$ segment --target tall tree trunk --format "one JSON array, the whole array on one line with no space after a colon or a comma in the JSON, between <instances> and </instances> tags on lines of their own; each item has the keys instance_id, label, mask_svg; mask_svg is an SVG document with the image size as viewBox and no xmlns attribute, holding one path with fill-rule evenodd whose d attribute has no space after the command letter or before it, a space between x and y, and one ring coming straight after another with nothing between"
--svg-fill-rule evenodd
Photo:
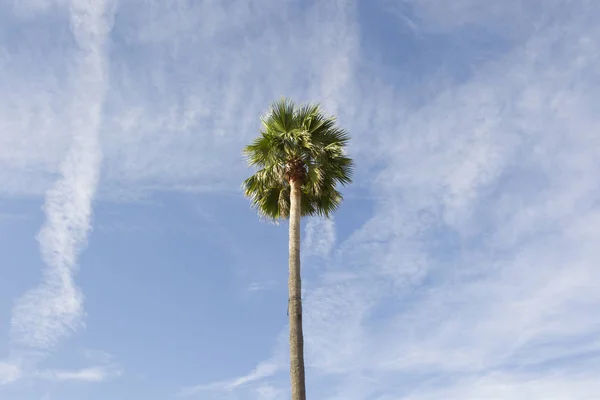
<instances>
[{"instance_id":1,"label":"tall tree trunk","mask_svg":"<svg viewBox=\"0 0 600 400\"><path fill-rule=\"evenodd\" d=\"M291 190L289 224L289 279L288 283L289 297L288 311L289 317L290 339L290 371L292 400L306 400L303 342L302 315L301 286L300 259L300 231L301 209L301 184L293 178L290 182Z\"/></svg>"}]
</instances>

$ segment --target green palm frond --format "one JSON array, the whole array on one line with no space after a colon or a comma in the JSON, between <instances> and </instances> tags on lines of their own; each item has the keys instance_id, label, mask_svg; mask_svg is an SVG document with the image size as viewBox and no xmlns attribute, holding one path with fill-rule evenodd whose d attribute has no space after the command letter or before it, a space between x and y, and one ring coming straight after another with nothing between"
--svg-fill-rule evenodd
<instances>
[{"instance_id":1,"label":"green palm frond","mask_svg":"<svg viewBox=\"0 0 600 400\"><path fill-rule=\"evenodd\" d=\"M261 118L262 126L260 134L253 142L244 148L244 153L250 166L257 168L256 173L244 181L243 186L245 195L250 198L252 205L261 215L274 220L288 218L290 205L290 186L286 172L293 163L301 162L305 172L302 181L301 216L319 215L327 218L339 207L343 198L337 187L351 183L354 165L352 159L346 156L345 148L349 140L348 133L336 125L336 119L323 114L319 105L313 104L297 106L291 101L284 99L273 104L267 114Z\"/></svg>"}]
</instances>

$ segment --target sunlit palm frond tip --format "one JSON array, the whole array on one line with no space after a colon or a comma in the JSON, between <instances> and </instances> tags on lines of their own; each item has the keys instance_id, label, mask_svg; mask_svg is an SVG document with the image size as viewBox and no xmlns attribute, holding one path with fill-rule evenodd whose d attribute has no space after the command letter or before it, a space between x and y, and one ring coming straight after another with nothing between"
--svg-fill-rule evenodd
<instances>
[{"instance_id":1,"label":"sunlit palm frond tip","mask_svg":"<svg viewBox=\"0 0 600 400\"><path fill-rule=\"evenodd\" d=\"M250 198L252 205L261 215L274 220L288 217L290 202L290 188L289 181L291 172L302 181L301 216L317 215L328 217L339 207L343 198L337 187L351 183L354 165L352 159L346 156L345 148L349 140L347 132L336 125L336 119L323 113L319 106L312 104L297 106L289 100L284 99L273 104L267 114L261 118L262 128L259 136L250 144L244 148L244 153L250 166L257 168L256 173L244 181L243 186L245 195Z\"/></svg>"}]
</instances>

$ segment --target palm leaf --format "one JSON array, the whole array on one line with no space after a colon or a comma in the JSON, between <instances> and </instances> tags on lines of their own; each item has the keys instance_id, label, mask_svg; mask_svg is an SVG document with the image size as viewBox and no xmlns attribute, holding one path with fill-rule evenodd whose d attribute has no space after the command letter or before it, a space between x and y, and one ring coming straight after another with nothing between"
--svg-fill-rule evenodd
<instances>
[{"instance_id":1,"label":"palm leaf","mask_svg":"<svg viewBox=\"0 0 600 400\"><path fill-rule=\"evenodd\" d=\"M251 200L252 207L261 215L273 220L288 218L290 202L290 186L286 176L286 168L292 163L301 162L305 171L302 184L301 211L302 216L316 215L328 217L338 208L342 201L342 196L337 186L351 184L354 165L352 159L345 155L345 148L349 140L348 133L336 125L336 119L323 113L319 105L313 104L297 106L289 100L283 99L272 105L269 111L261 118L262 128L259 136L250 144L244 148L244 154L250 166L257 168L256 173L243 182L244 194Z\"/></svg>"}]
</instances>

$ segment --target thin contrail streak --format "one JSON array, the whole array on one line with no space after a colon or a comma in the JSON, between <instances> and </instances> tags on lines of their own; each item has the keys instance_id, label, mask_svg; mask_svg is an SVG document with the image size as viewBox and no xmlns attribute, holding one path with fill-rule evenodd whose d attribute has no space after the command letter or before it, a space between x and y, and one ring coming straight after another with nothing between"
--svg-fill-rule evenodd
<instances>
[{"instance_id":1,"label":"thin contrail streak","mask_svg":"<svg viewBox=\"0 0 600 400\"><path fill-rule=\"evenodd\" d=\"M106 47L111 25L112 9L105 0L72 0L70 4L70 20L72 32L79 48L70 72L69 88L72 98L68 128L72 138L71 146L60 168L61 176L46 194L44 209L46 220L38 235L41 254L46 266L42 283L19 298L13 308L11 326L11 351L42 355L52 350L59 340L80 325L83 312L83 295L74 282L78 254L86 244L91 225L92 208L98 182L102 156L99 142L103 105L108 85Z\"/></svg>"}]
</instances>

